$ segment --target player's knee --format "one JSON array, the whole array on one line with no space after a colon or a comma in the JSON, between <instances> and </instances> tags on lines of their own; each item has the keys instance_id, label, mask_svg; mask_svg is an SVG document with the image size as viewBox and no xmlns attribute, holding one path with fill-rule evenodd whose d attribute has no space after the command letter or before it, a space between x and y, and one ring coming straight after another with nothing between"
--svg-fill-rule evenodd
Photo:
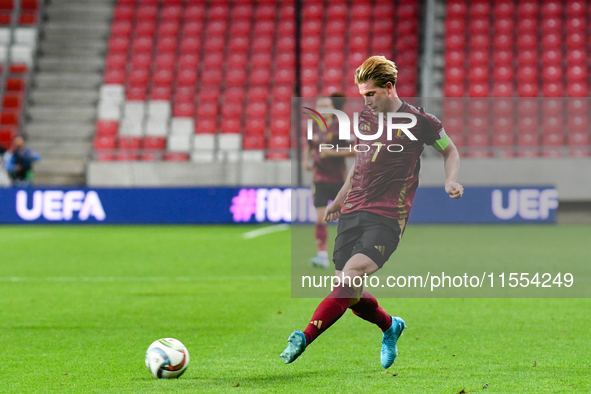
<instances>
[{"instance_id":1,"label":"player's knee","mask_svg":"<svg viewBox=\"0 0 591 394\"><path fill-rule=\"evenodd\" d=\"M359 269L351 268L342 272L343 279L343 283L352 287L358 287L359 283L363 283L363 281L364 271Z\"/></svg>"}]
</instances>

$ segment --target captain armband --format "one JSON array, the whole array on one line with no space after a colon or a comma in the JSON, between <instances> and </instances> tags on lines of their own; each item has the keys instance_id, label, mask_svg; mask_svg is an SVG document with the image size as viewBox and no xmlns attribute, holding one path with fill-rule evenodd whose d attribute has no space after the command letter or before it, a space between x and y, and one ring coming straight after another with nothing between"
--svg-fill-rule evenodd
<instances>
[{"instance_id":1,"label":"captain armband","mask_svg":"<svg viewBox=\"0 0 591 394\"><path fill-rule=\"evenodd\" d=\"M433 146L437 151L441 152L445 150L450 143L451 141L447 135L443 135L443 137L435 141L435 144L434 142Z\"/></svg>"}]
</instances>

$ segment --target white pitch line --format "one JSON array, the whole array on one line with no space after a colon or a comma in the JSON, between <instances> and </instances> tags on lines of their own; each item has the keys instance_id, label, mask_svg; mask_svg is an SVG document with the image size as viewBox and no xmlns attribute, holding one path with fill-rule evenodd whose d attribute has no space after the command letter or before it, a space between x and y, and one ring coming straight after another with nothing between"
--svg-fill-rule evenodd
<instances>
[{"instance_id":1,"label":"white pitch line","mask_svg":"<svg viewBox=\"0 0 591 394\"><path fill-rule=\"evenodd\" d=\"M287 230L291 227L287 224L279 224L265 227L247 232L242 234L242 238L247 239L252 239L260 236Z\"/></svg>"}]
</instances>

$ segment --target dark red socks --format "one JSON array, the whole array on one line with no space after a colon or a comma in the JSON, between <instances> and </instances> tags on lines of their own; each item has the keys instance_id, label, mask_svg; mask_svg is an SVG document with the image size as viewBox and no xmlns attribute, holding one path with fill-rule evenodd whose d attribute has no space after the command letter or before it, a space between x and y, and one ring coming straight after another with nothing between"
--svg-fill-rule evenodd
<instances>
[{"instance_id":1,"label":"dark red socks","mask_svg":"<svg viewBox=\"0 0 591 394\"><path fill-rule=\"evenodd\" d=\"M354 288L342 285L333 290L319 305L314 313L310 322L304 331L306 339L306 345L308 345L314 341L317 337L325 331L341 317L346 311L354 294Z\"/></svg>"},{"instance_id":2,"label":"dark red socks","mask_svg":"<svg viewBox=\"0 0 591 394\"><path fill-rule=\"evenodd\" d=\"M368 292L364 290L362 297L358 303L350 307L354 314L369 322L376 324L383 332L390 328L392 324L390 315L383 309L379 305L375 297Z\"/></svg>"}]
</instances>

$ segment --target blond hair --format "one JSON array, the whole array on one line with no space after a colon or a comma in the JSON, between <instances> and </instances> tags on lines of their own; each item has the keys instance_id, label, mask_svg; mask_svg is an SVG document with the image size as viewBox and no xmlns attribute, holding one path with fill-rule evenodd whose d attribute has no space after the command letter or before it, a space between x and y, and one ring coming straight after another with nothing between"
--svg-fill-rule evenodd
<instances>
[{"instance_id":1,"label":"blond hair","mask_svg":"<svg viewBox=\"0 0 591 394\"><path fill-rule=\"evenodd\" d=\"M397 69L395 63L387 59L383 56L373 56L365 60L363 64L355 70L355 84L359 84L371 81L379 88L385 88L387 83L391 82L393 86L396 84L397 76Z\"/></svg>"}]
</instances>

